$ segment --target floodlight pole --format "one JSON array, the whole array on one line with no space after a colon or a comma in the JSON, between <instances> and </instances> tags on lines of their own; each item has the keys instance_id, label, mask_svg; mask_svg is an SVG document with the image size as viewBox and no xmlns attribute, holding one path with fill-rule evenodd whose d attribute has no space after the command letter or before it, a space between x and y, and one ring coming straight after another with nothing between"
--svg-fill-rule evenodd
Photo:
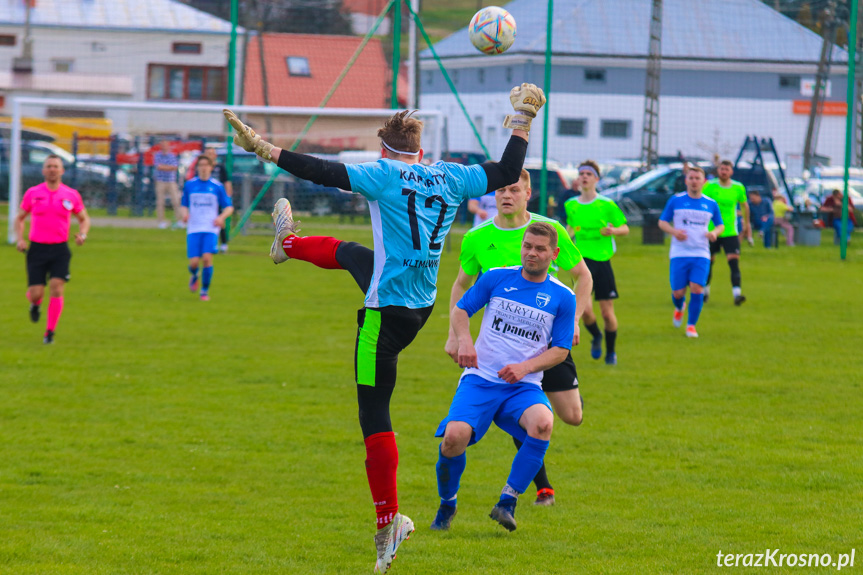
<instances>
[{"instance_id":1,"label":"floodlight pole","mask_svg":"<svg viewBox=\"0 0 863 575\"><path fill-rule=\"evenodd\" d=\"M548 177L547 163L548 157L548 143L550 127L549 124L549 104L551 89L552 42L553 20L553 0L548 0L546 36L546 45L544 79L544 89L547 100L544 109L544 114L542 148L542 161L540 181L540 198L539 213L544 216L547 215L548 191L547 181Z\"/></svg>"},{"instance_id":2,"label":"floodlight pole","mask_svg":"<svg viewBox=\"0 0 863 575\"><path fill-rule=\"evenodd\" d=\"M858 0L849 0L851 13L848 35L848 73L846 97L847 101L846 122L846 134L843 181L844 191L842 209L842 217L840 229L840 258L845 261L847 253L847 234L849 223L849 174L852 152L853 124L853 112L855 108L855 94L856 52L858 17Z\"/></svg>"},{"instance_id":3,"label":"floodlight pole","mask_svg":"<svg viewBox=\"0 0 863 575\"><path fill-rule=\"evenodd\" d=\"M409 18L408 31L409 35L408 50L409 48L408 63L408 87L407 106L411 109L416 109L420 106L418 104L417 73L418 65L417 32L416 23L414 18ZM419 12L419 0L404 0L410 11L414 13Z\"/></svg>"}]
</instances>

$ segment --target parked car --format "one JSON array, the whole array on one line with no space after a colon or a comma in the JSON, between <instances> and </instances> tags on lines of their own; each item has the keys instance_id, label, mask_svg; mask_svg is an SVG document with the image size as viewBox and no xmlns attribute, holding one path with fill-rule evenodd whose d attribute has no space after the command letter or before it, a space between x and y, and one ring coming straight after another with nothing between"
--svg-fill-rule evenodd
<instances>
[{"instance_id":1,"label":"parked car","mask_svg":"<svg viewBox=\"0 0 863 575\"><path fill-rule=\"evenodd\" d=\"M88 206L96 207L105 205L110 177L110 167L90 162L80 161L75 162L75 157L65 150L47 141L35 140L23 140L21 148L21 192L44 181L42 174L42 165L48 156L54 154L62 159L66 172L63 179L65 183L79 190ZM9 201L10 150L10 140L0 136L0 201ZM116 177L117 181L116 190L118 201L127 201L131 191L131 180L128 174L118 170Z\"/></svg>"},{"instance_id":2,"label":"parked car","mask_svg":"<svg viewBox=\"0 0 863 575\"><path fill-rule=\"evenodd\" d=\"M547 216L555 217L558 207L575 194L570 186L567 178L557 162L549 160L547 164ZM535 213L540 213L540 199L542 168L542 160L529 158L524 161L524 168L530 173L532 194L528 204L528 210Z\"/></svg>"}]
</instances>

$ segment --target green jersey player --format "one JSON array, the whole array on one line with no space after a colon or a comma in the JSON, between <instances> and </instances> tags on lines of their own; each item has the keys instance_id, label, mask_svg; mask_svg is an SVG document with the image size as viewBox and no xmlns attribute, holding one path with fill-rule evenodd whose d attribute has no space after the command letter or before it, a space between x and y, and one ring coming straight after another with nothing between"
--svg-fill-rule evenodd
<instances>
[{"instance_id":1,"label":"green jersey player","mask_svg":"<svg viewBox=\"0 0 863 575\"><path fill-rule=\"evenodd\" d=\"M612 199L597 194L596 187L600 177L599 166L593 160L587 160L579 166L579 187L582 194L566 201L564 205L567 227L573 231L576 245L582 254L593 278L594 295L599 304L605 327L606 365L617 365L616 342L618 323L614 310L614 299L619 298L614 274L610 261L616 250L614 237L627 235L629 231L624 214ZM594 359L600 359L602 352L602 334L597 325L597 319L591 302L585 309L584 324L592 336L591 355Z\"/></svg>"},{"instance_id":2,"label":"green jersey player","mask_svg":"<svg viewBox=\"0 0 863 575\"><path fill-rule=\"evenodd\" d=\"M706 183L702 190L702 194L713 199L718 203L725 229L715 241L710 242L710 268L704 292L705 296L704 301L708 300L714 260L720 250L724 250L730 270L733 297L735 305L740 306L746 299L741 290L741 274L739 265L740 251L740 244L737 213L738 205L743 212L743 230L744 236L749 237L750 233L749 212L746 189L741 183L731 179L733 172L733 163L728 160L722 160L717 167L717 179Z\"/></svg>"},{"instance_id":3,"label":"green jersey player","mask_svg":"<svg viewBox=\"0 0 863 575\"><path fill-rule=\"evenodd\" d=\"M498 214L493 218L470 230L463 239L460 255L461 266L451 291L450 310L454 308L479 275L493 268L513 266L520 263L522 240L528 225L537 222L550 223L557 230L560 250L549 273L555 275L561 270L569 272L576 281L576 306L573 344L577 345L579 341L578 321L584 312L592 287L591 274L580 253L559 223L548 218L526 211L531 194L529 172L522 170L519 181L495 191ZM542 386L558 416L567 424L578 425L582 422L582 406L575 365L570 352L564 361L543 373ZM554 503L554 492L543 465L534 480L538 490L537 505L550 505ZM451 327L445 350L454 361L458 361L458 339ZM516 440L516 446L520 447L520 442Z\"/></svg>"}]
</instances>

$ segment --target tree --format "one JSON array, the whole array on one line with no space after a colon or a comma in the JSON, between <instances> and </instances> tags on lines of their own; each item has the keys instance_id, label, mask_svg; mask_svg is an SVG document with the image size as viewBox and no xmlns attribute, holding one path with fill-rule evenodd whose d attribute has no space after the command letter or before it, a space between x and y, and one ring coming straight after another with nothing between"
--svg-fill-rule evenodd
<instances>
[{"instance_id":1,"label":"tree","mask_svg":"<svg viewBox=\"0 0 863 575\"><path fill-rule=\"evenodd\" d=\"M342 0L239 0L239 24L244 27L265 32L283 32L325 34L351 34L350 24L346 15L342 13ZM230 19L230 0L180 0L186 4L226 20Z\"/></svg>"}]
</instances>

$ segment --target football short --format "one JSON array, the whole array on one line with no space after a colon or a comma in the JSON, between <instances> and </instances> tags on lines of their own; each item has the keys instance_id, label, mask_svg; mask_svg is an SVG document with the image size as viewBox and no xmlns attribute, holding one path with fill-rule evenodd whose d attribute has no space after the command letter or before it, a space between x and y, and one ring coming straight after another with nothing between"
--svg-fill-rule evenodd
<instances>
[{"instance_id":1,"label":"football short","mask_svg":"<svg viewBox=\"0 0 863 575\"><path fill-rule=\"evenodd\" d=\"M542 385L543 392L557 392L575 389L579 387L576 368L570 351L565 360L559 364L543 372Z\"/></svg>"},{"instance_id":2,"label":"football short","mask_svg":"<svg viewBox=\"0 0 863 575\"><path fill-rule=\"evenodd\" d=\"M46 277L63 279L65 281L70 281L70 268L71 252L67 243L48 244L35 242L31 242L26 255L26 263L28 279L28 286L39 285L46 285Z\"/></svg>"},{"instance_id":3,"label":"football short","mask_svg":"<svg viewBox=\"0 0 863 575\"><path fill-rule=\"evenodd\" d=\"M218 233L199 232L187 234L187 257L190 258L200 257L206 253L214 254L218 253Z\"/></svg>"},{"instance_id":4,"label":"football short","mask_svg":"<svg viewBox=\"0 0 863 575\"><path fill-rule=\"evenodd\" d=\"M592 260L587 258L583 258L593 278L593 291L595 300L603 300L618 299L618 294L614 274L610 260L604 261Z\"/></svg>"},{"instance_id":5,"label":"football short","mask_svg":"<svg viewBox=\"0 0 863 575\"><path fill-rule=\"evenodd\" d=\"M399 306L387 306L382 308L363 308L358 311L358 326L355 350L355 379L357 384L379 387L394 387L396 382L398 354L413 341L430 316L434 306L416 309Z\"/></svg>"},{"instance_id":6,"label":"football short","mask_svg":"<svg viewBox=\"0 0 863 575\"><path fill-rule=\"evenodd\" d=\"M670 281L672 291L680 290L685 288L691 283L702 286L706 286L708 276L710 269L710 259L701 257L678 257L670 259Z\"/></svg>"},{"instance_id":7,"label":"football short","mask_svg":"<svg viewBox=\"0 0 863 575\"><path fill-rule=\"evenodd\" d=\"M443 437L447 424L451 421L461 421L469 424L474 429L469 445L477 443L485 434L493 421L500 428L520 441L524 441L527 433L518 423L525 410L534 405L543 404L551 411L551 406L547 398L539 386L530 383L504 384L489 382L476 375L468 374L461 378L447 416L440 424L436 432L435 437Z\"/></svg>"},{"instance_id":8,"label":"football short","mask_svg":"<svg viewBox=\"0 0 863 575\"><path fill-rule=\"evenodd\" d=\"M740 255L740 242L739 237L735 235L736 236L730 236L720 237L714 242L710 242L710 251L711 255L717 254L723 249L726 255Z\"/></svg>"}]
</instances>

